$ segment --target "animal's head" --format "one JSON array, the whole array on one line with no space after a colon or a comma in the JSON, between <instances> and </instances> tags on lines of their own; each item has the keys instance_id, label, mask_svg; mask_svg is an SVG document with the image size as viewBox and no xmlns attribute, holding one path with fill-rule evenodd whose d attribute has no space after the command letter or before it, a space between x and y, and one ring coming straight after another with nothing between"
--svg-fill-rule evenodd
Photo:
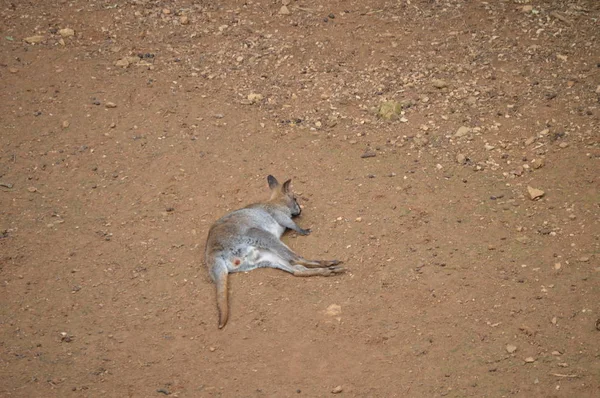
<instances>
[{"instance_id":1,"label":"animal's head","mask_svg":"<svg viewBox=\"0 0 600 398\"><path fill-rule=\"evenodd\" d=\"M267 178L268 183L271 190L271 196L270 201L280 203L284 205L290 209L292 216L297 216L301 214L301 209L297 202L296 198L294 194L290 189L291 179L289 179L282 184L280 184L274 176L270 175Z\"/></svg>"}]
</instances>

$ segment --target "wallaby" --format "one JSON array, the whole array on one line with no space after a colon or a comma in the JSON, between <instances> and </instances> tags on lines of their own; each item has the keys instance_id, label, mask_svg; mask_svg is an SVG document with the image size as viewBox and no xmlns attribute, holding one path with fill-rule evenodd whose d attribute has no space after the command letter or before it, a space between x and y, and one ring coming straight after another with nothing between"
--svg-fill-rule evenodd
<instances>
[{"instance_id":1,"label":"wallaby","mask_svg":"<svg viewBox=\"0 0 600 398\"><path fill-rule=\"evenodd\" d=\"M281 184L270 174L267 179L271 194L269 201L254 204L232 212L219 219L209 230L205 252L205 258L212 280L216 285L217 305L219 317L218 329L224 328L228 318L228 273L245 272L258 268L277 268L291 273L295 276L329 276L343 272L344 268L336 266L342 262L335 260L308 260L297 254L279 239L286 229L291 229L302 235L308 235L310 230L299 227L291 218L301 214L301 209L290 187L291 179Z\"/></svg>"}]
</instances>

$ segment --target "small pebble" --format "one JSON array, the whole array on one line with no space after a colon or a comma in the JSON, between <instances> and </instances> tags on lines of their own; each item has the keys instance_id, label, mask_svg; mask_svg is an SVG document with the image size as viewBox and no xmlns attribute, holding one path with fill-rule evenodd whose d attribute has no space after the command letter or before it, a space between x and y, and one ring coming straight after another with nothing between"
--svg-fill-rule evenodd
<instances>
[{"instance_id":1,"label":"small pebble","mask_svg":"<svg viewBox=\"0 0 600 398\"><path fill-rule=\"evenodd\" d=\"M40 35L37 35L33 36L27 37L23 39L26 43L31 44L38 44L45 40L45 37Z\"/></svg>"},{"instance_id":2,"label":"small pebble","mask_svg":"<svg viewBox=\"0 0 600 398\"><path fill-rule=\"evenodd\" d=\"M343 389L341 385L339 385L337 386L331 390L331 393L336 394L342 393Z\"/></svg>"},{"instance_id":3,"label":"small pebble","mask_svg":"<svg viewBox=\"0 0 600 398\"><path fill-rule=\"evenodd\" d=\"M461 137L473 131L472 130L472 129L466 126L462 126L460 127L459 127L454 135L456 137Z\"/></svg>"},{"instance_id":4,"label":"small pebble","mask_svg":"<svg viewBox=\"0 0 600 398\"><path fill-rule=\"evenodd\" d=\"M376 153L372 151L367 150L359 157L364 158L368 158L375 157L376 155Z\"/></svg>"},{"instance_id":5,"label":"small pebble","mask_svg":"<svg viewBox=\"0 0 600 398\"><path fill-rule=\"evenodd\" d=\"M527 189L531 200L535 200L540 198L544 196L545 194L545 192L539 189L534 188L530 186L528 186Z\"/></svg>"},{"instance_id":6,"label":"small pebble","mask_svg":"<svg viewBox=\"0 0 600 398\"><path fill-rule=\"evenodd\" d=\"M536 160L532 161L532 165L534 169L538 169L542 168L545 164L545 163L544 159L534 159Z\"/></svg>"},{"instance_id":7,"label":"small pebble","mask_svg":"<svg viewBox=\"0 0 600 398\"><path fill-rule=\"evenodd\" d=\"M67 28L63 28L65 29L61 29L57 32L64 38L70 37L74 36L75 33L73 29Z\"/></svg>"},{"instance_id":8,"label":"small pebble","mask_svg":"<svg viewBox=\"0 0 600 398\"><path fill-rule=\"evenodd\" d=\"M448 85L449 84L445 81L441 79L433 79L432 82L433 87L440 89L446 88Z\"/></svg>"}]
</instances>

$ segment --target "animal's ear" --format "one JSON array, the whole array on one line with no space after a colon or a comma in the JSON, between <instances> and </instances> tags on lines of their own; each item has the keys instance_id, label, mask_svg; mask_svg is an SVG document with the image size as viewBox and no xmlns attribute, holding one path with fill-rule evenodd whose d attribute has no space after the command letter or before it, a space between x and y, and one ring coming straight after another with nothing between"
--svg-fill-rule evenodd
<instances>
[{"instance_id":1,"label":"animal's ear","mask_svg":"<svg viewBox=\"0 0 600 398\"><path fill-rule=\"evenodd\" d=\"M290 192L290 189L291 179L289 179L283 183L282 188L282 192L286 194Z\"/></svg>"},{"instance_id":2,"label":"animal's ear","mask_svg":"<svg viewBox=\"0 0 600 398\"><path fill-rule=\"evenodd\" d=\"M279 187L279 183L275 177L271 175L268 175L267 179L268 183L270 189L273 190Z\"/></svg>"}]
</instances>

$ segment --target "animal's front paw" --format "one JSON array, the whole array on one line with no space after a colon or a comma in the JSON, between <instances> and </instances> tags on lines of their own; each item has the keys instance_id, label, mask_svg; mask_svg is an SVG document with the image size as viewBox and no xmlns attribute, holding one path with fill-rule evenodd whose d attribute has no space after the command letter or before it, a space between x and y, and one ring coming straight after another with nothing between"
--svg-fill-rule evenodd
<instances>
[{"instance_id":1,"label":"animal's front paw","mask_svg":"<svg viewBox=\"0 0 600 398\"><path fill-rule=\"evenodd\" d=\"M312 232L311 229L301 229L297 232L299 232L299 234L304 236L308 235Z\"/></svg>"}]
</instances>

